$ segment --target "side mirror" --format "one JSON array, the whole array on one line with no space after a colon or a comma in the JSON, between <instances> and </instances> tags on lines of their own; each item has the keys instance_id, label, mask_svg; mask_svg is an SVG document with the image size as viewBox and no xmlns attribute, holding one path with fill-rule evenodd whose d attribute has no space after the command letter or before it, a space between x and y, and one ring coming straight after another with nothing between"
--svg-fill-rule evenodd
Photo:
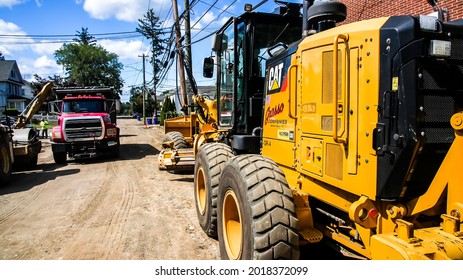
<instances>
[{"instance_id":1,"label":"side mirror","mask_svg":"<svg viewBox=\"0 0 463 280\"><path fill-rule=\"evenodd\" d=\"M212 57L208 57L204 59L203 68L203 77L207 78L211 78L213 77L214 67L214 60Z\"/></svg>"},{"instance_id":2,"label":"side mirror","mask_svg":"<svg viewBox=\"0 0 463 280\"><path fill-rule=\"evenodd\" d=\"M54 114L52 115L57 115L61 114L61 110L62 102L61 100L59 101L53 101L48 103L48 109L49 113Z\"/></svg>"},{"instance_id":3,"label":"side mirror","mask_svg":"<svg viewBox=\"0 0 463 280\"><path fill-rule=\"evenodd\" d=\"M120 113L121 111L121 103L120 99L116 99L115 104L116 102L116 113Z\"/></svg>"}]
</instances>

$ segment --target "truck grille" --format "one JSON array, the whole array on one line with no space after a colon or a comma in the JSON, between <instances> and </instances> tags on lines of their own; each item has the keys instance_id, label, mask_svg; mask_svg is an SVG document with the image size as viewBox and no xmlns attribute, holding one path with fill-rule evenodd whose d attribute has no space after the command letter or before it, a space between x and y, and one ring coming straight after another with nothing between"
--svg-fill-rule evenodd
<instances>
[{"instance_id":1,"label":"truck grille","mask_svg":"<svg viewBox=\"0 0 463 280\"><path fill-rule=\"evenodd\" d=\"M95 140L99 140L103 139L104 135L103 130L103 122L101 117L86 117L84 118L79 118L65 119L63 126L64 133L64 137L66 141L80 141Z\"/></svg>"}]
</instances>

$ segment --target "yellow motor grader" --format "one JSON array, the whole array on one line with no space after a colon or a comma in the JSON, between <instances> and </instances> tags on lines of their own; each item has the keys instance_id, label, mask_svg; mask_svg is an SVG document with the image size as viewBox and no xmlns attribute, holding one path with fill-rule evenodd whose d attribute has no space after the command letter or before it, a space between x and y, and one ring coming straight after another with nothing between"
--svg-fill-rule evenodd
<instances>
[{"instance_id":1,"label":"yellow motor grader","mask_svg":"<svg viewBox=\"0 0 463 280\"><path fill-rule=\"evenodd\" d=\"M371 259L463 259L463 199L461 169L463 158L463 20L445 22L432 16L392 16L335 26L346 18L347 9L344 4L334 1L319 2L303 1L302 37L291 44L283 41L288 38L236 19L217 33L215 40L218 86L217 109L217 128L229 130L221 143L207 143L200 146L196 155L195 170L195 197L199 223L207 234L218 238L221 257L225 259L298 259L302 244L324 241L360 258ZM261 59L263 53L270 54L266 59L264 91L261 95L243 86L247 80L255 78L248 63L254 57ZM274 36L274 46L261 52L239 40L249 37L260 38ZM260 108L253 123L243 117ZM251 101L260 97L261 103Z\"/></svg>"},{"instance_id":2,"label":"yellow motor grader","mask_svg":"<svg viewBox=\"0 0 463 280\"><path fill-rule=\"evenodd\" d=\"M193 89L192 103L195 111L182 116L165 120L164 125L165 135L162 141L163 148L158 157L158 166L160 170L177 171L194 170L198 150L204 143L223 143L229 146L232 135L242 135L241 142L235 142L235 153L255 153L260 150L255 148L257 143L248 144L248 140L255 141L255 137L248 137L260 127L265 74L265 63L269 56L267 49L278 41L287 44L300 38L302 28L300 10L300 5L281 2L274 13L247 12L240 16L231 18L217 32L212 50L217 56L204 58L203 77L212 78L215 67L221 67L224 74L216 77L216 87L215 96L211 97L205 94L198 94L192 75L187 69L188 76ZM222 51L227 52L220 61L216 61ZM239 29L239 37L233 38L235 28ZM235 58L234 50L239 50L239 60ZM187 104L183 104L185 112Z\"/></svg>"},{"instance_id":3,"label":"yellow motor grader","mask_svg":"<svg viewBox=\"0 0 463 280\"><path fill-rule=\"evenodd\" d=\"M158 166L160 170L177 171L182 171L193 170L195 163L195 155L199 147L203 142L218 141L220 135L226 131L219 131L216 124L217 116L216 101L208 98L207 95L196 93L192 98L194 103L197 107L197 112L192 112L188 115L181 116L165 120L164 125L165 134L162 143L162 149L158 157Z\"/></svg>"}]
</instances>

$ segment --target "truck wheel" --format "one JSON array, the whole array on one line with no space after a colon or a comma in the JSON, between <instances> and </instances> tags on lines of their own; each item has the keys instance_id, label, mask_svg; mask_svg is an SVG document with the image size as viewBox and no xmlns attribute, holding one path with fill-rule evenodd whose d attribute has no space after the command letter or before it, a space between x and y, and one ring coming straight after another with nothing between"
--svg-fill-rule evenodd
<instances>
[{"instance_id":1,"label":"truck wheel","mask_svg":"<svg viewBox=\"0 0 463 280\"><path fill-rule=\"evenodd\" d=\"M181 133L176 131L172 131L165 134L163 138L162 143L166 142L170 142L173 141L174 143L174 148L177 149L186 148L189 146L184 137Z\"/></svg>"},{"instance_id":2,"label":"truck wheel","mask_svg":"<svg viewBox=\"0 0 463 280\"><path fill-rule=\"evenodd\" d=\"M55 163L59 164L63 164L66 163L67 157L67 156L66 152L53 152L53 156Z\"/></svg>"},{"instance_id":3,"label":"truck wheel","mask_svg":"<svg viewBox=\"0 0 463 280\"><path fill-rule=\"evenodd\" d=\"M4 143L0 141L0 182L2 182L2 185L6 185L6 183L8 183L10 175L11 175L12 167L12 160L11 160L9 151L8 146Z\"/></svg>"},{"instance_id":4,"label":"truck wheel","mask_svg":"<svg viewBox=\"0 0 463 280\"><path fill-rule=\"evenodd\" d=\"M113 158L119 158L120 152L120 148L118 144L115 148L114 146L110 151L110 157Z\"/></svg>"},{"instance_id":5,"label":"truck wheel","mask_svg":"<svg viewBox=\"0 0 463 280\"><path fill-rule=\"evenodd\" d=\"M299 259L299 237L297 231L298 222L295 211L292 192L288 185L284 174L275 162L268 158L257 155L240 155L230 159L225 167L221 177L218 189L218 235L221 258L238 260L249 259Z\"/></svg>"},{"instance_id":6,"label":"truck wheel","mask_svg":"<svg viewBox=\"0 0 463 280\"><path fill-rule=\"evenodd\" d=\"M38 162L38 154L37 154L34 156L29 158L28 161L27 166L31 169L35 168L37 166Z\"/></svg>"},{"instance_id":7,"label":"truck wheel","mask_svg":"<svg viewBox=\"0 0 463 280\"><path fill-rule=\"evenodd\" d=\"M194 190L196 209L199 223L204 232L209 236L215 238L217 237L217 190L221 173L229 158L233 156L232 150L228 145L221 143L205 143L199 150L196 159L194 174Z\"/></svg>"}]
</instances>

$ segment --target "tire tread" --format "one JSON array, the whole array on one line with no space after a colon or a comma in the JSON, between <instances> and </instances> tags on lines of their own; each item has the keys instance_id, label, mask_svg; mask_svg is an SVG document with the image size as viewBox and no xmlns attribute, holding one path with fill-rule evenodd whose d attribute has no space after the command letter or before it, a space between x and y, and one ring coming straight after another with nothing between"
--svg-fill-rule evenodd
<instances>
[{"instance_id":1,"label":"tire tread","mask_svg":"<svg viewBox=\"0 0 463 280\"><path fill-rule=\"evenodd\" d=\"M298 222L294 205L292 192L288 185L283 172L273 160L259 155L240 155L230 159L240 171L247 184L247 194L250 205L252 218L253 219L254 259L299 259L299 239L297 231Z\"/></svg>"}]
</instances>

